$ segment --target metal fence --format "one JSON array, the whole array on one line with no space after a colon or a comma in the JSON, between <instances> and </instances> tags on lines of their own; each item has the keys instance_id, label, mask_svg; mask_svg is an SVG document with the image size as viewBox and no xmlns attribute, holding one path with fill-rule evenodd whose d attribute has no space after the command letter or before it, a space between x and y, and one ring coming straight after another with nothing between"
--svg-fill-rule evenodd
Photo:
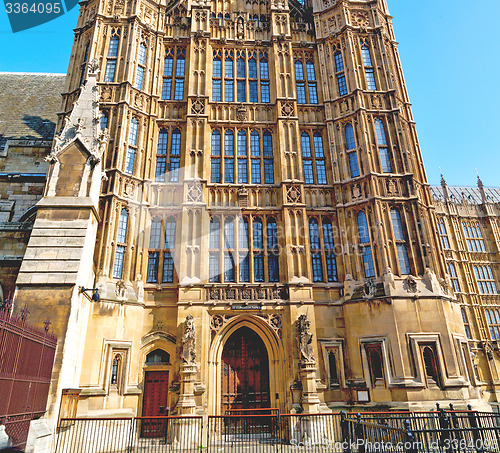
<instances>
[{"instance_id":1,"label":"metal fence","mask_svg":"<svg viewBox=\"0 0 500 453\"><path fill-rule=\"evenodd\" d=\"M290 414L280 415L276 413L247 415L246 410L244 415L231 414L220 416L132 418L110 419L62 419L58 428L56 453L109 453L146 451L155 453L166 452L188 452L205 451L209 453L223 452L236 453L285 453L292 452L317 453L321 452L344 453L381 453L386 452L417 453L452 453L465 452L500 453L500 439L499 414L464 411L413 412L385 412L354 414L339 413L327 414Z\"/></svg>"},{"instance_id":2,"label":"metal fence","mask_svg":"<svg viewBox=\"0 0 500 453\"><path fill-rule=\"evenodd\" d=\"M45 322L45 330L40 330L26 323L29 312L26 306L21 312L21 316L17 317L11 316L11 303L7 303L0 308L0 424L5 424L6 432L15 446L24 448L28 433L31 420L41 417L45 412L55 351L57 343L57 338L48 333L50 322Z\"/></svg>"}]
</instances>

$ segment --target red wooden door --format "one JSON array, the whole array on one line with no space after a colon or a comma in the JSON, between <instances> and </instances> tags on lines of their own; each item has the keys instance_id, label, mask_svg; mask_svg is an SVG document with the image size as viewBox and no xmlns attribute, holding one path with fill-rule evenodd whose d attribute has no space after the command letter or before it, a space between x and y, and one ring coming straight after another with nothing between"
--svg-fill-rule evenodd
<instances>
[{"instance_id":1,"label":"red wooden door","mask_svg":"<svg viewBox=\"0 0 500 453\"><path fill-rule=\"evenodd\" d=\"M141 430L143 437L160 437L165 435L167 421L164 419L155 419L155 417L168 415L168 381L169 375L168 371L147 371L145 374L145 380L143 402L143 417L151 417L151 419L143 420Z\"/></svg>"},{"instance_id":2,"label":"red wooden door","mask_svg":"<svg viewBox=\"0 0 500 453\"><path fill-rule=\"evenodd\" d=\"M222 356L222 415L228 410L259 408L270 408L269 377L269 366L267 350L261 338L249 328L243 327L233 333L225 344Z\"/></svg>"}]
</instances>

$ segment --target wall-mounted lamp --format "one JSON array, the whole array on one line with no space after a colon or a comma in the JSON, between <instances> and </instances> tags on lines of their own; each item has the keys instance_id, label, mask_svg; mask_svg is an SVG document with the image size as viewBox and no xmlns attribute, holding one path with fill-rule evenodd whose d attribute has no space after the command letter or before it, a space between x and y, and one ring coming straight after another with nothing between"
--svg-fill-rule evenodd
<instances>
[{"instance_id":1,"label":"wall-mounted lamp","mask_svg":"<svg viewBox=\"0 0 500 453\"><path fill-rule=\"evenodd\" d=\"M93 292L92 295L90 299L95 302L99 302L100 298L100 296L98 292L98 288L87 288L81 287L80 292L81 293L85 293L88 291L92 291ZM88 298L88 296L86 293L87 296Z\"/></svg>"}]
</instances>

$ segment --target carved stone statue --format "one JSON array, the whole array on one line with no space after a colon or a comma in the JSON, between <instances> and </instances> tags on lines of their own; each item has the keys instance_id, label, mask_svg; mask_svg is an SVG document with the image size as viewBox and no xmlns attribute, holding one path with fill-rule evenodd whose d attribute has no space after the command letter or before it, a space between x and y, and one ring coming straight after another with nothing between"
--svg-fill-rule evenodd
<instances>
[{"instance_id":1,"label":"carved stone statue","mask_svg":"<svg viewBox=\"0 0 500 453\"><path fill-rule=\"evenodd\" d=\"M312 347L313 335L310 331L310 322L307 317L307 315L301 314L298 319L298 327L299 345L301 356L301 360L305 362L315 362L313 346Z\"/></svg>"},{"instance_id":2,"label":"carved stone statue","mask_svg":"<svg viewBox=\"0 0 500 453\"><path fill-rule=\"evenodd\" d=\"M181 358L184 363L195 363L196 357L196 333L194 323L194 319L192 315L188 315L185 322L184 334L182 338L182 351Z\"/></svg>"}]
</instances>

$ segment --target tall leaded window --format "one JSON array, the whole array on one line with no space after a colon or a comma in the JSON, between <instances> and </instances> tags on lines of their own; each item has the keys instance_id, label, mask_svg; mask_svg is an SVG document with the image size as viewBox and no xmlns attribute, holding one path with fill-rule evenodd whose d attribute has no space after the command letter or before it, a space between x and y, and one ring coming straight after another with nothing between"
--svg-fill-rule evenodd
<instances>
[{"instance_id":1,"label":"tall leaded window","mask_svg":"<svg viewBox=\"0 0 500 453\"><path fill-rule=\"evenodd\" d=\"M268 57L267 52L248 49L244 50L224 49L215 49L213 55L212 80L212 102L233 102L236 100L237 102L270 103L270 86Z\"/></svg>"},{"instance_id":2,"label":"tall leaded window","mask_svg":"<svg viewBox=\"0 0 500 453\"><path fill-rule=\"evenodd\" d=\"M238 164L238 184L244 184L248 183L248 167L247 144L247 135L245 130L239 130L237 136L237 142Z\"/></svg>"},{"instance_id":3,"label":"tall leaded window","mask_svg":"<svg viewBox=\"0 0 500 453\"><path fill-rule=\"evenodd\" d=\"M462 226L467 244L468 250L471 252L485 252L486 250L480 226L478 222L475 221L471 222L463 222Z\"/></svg>"},{"instance_id":4,"label":"tall leaded window","mask_svg":"<svg viewBox=\"0 0 500 453\"><path fill-rule=\"evenodd\" d=\"M397 252L400 270L402 275L407 275L411 273L411 269L407 251L406 240L403 226L400 211L394 208L391 211L391 218L393 230Z\"/></svg>"},{"instance_id":5,"label":"tall leaded window","mask_svg":"<svg viewBox=\"0 0 500 453\"><path fill-rule=\"evenodd\" d=\"M340 96L343 96L347 94L347 87L345 73L344 64L342 54L340 50L339 50L334 54L336 72L336 76L339 93Z\"/></svg>"},{"instance_id":6,"label":"tall leaded window","mask_svg":"<svg viewBox=\"0 0 500 453\"><path fill-rule=\"evenodd\" d=\"M139 46L138 55L138 64L136 72L136 76L134 85L136 89L142 90L143 86L145 69L146 60L147 48L145 43L141 43Z\"/></svg>"},{"instance_id":7,"label":"tall leaded window","mask_svg":"<svg viewBox=\"0 0 500 453\"><path fill-rule=\"evenodd\" d=\"M115 77L116 68L120 38L120 30L113 29L109 44L104 78L104 82L113 82Z\"/></svg>"},{"instance_id":8,"label":"tall leaded window","mask_svg":"<svg viewBox=\"0 0 500 453\"><path fill-rule=\"evenodd\" d=\"M360 246L365 276L366 278L370 278L375 277L375 269L372 252L371 246L369 229L368 224L366 213L364 211L360 211L357 215L358 233L359 234Z\"/></svg>"},{"instance_id":9,"label":"tall leaded window","mask_svg":"<svg viewBox=\"0 0 500 453\"><path fill-rule=\"evenodd\" d=\"M464 307L462 307L461 310L462 317L466 333L467 338L469 339L473 338L471 337L470 324Z\"/></svg>"},{"instance_id":10,"label":"tall leaded window","mask_svg":"<svg viewBox=\"0 0 500 453\"><path fill-rule=\"evenodd\" d=\"M147 282L152 283L172 283L174 280L174 255L176 232L176 218L170 217L165 220L158 218L153 219L151 225L147 274Z\"/></svg>"},{"instance_id":11,"label":"tall leaded window","mask_svg":"<svg viewBox=\"0 0 500 453\"><path fill-rule=\"evenodd\" d=\"M271 132L266 130L246 129L240 129L236 132L232 129L226 129L222 131L215 128L212 133L211 168L211 182L216 183L222 182L244 184L250 183L255 184L270 184L274 183L274 164ZM224 141L222 145L222 135L224 135Z\"/></svg>"},{"instance_id":12,"label":"tall leaded window","mask_svg":"<svg viewBox=\"0 0 500 453\"><path fill-rule=\"evenodd\" d=\"M86 68L88 61L90 49L90 40L85 47L84 56L81 67L81 72L79 84L80 86L83 85L83 84L85 80Z\"/></svg>"},{"instance_id":13,"label":"tall leaded window","mask_svg":"<svg viewBox=\"0 0 500 453\"><path fill-rule=\"evenodd\" d=\"M376 117L375 122L375 129L377 142L381 164L382 171L385 173L392 173L392 166L388 146L385 129L382 119Z\"/></svg>"},{"instance_id":14,"label":"tall leaded window","mask_svg":"<svg viewBox=\"0 0 500 453\"><path fill-rule=\"evenodd\" d=\"M216 129L212 131L211 146L211 183L221 183L221 132Z\"/></svg>"},{"instance_id":15,"label":"tall leaded window","mask_svg":"<svg viewBox=\"0 0 500 453\"><path fill-rule=\"evenodd\" d=\"M210 228L209 264L211 282L221 282L221 276L223 282L275 282L279 281L277 224L274 218L243 216L237 219L231 216L214 216L211 221Z\"/></svg>"},{"instance_id":16,"label":"tall leaded window","mask_svg":"<svg viewBox=\"0 0 500 453\"><path fill-rule=\"evenodd\" d=\"M318 104L317 83L313 58L312 54L308 54L297 52L294 56L294 63L296 83L297 93L297 102L300 104Z\"/></svg>"},{"instance_id":17,"label":"tall leaded window","mask_svg":"<svg viewBox=\"0 0 500 453\"><path fill-rule=\"evenodd\" d=\"M332 221L328 218L322 217L319 219L311 217L309 220L309 230L311 253L311 259L314 282L334 282L338 281L335 253L334 235Z\"/></svg>"},{"instance_id":18,"label":"tall leaded window","mask_svg":"<svg viewBox=\"0 0 500 453\"><path fill-rule=\"evenodd\" d=\"M181 131L178 129L174 129L169 136L168 130L162 128L159 133L156 161L156 168L155 181L162 182L179 182L180 153L181 143Z\"/></svg>"},{"instance_id":19,"label":"tall leaded window","mask_svg":"<svg viewBox=\"0 0 500 453\"><path fill-rule=\"evenodd\" d=\"M345 127L345 137L350 174L350 177L353 178L360 176L360 172L358 159L358 155L356 149L356 144L353 126L349 122Z\"/></svg>"},{"instance_id":20,"label":"tall leaded window","mask_svg":"<svg viewBox=\"0 0 500 453\"><path fill-rule=\"evenodd\" d=\"M311 134L304 130L301 134L301 146L304 175L304 180L306 184L327 184L325 157L323 147L323 140L320 132L313 132L311 141Z\"/></svg>"},{"instance_id":21,"label":"tall leaded window","mask_svg":"<svg viewBox=\"0 0 500 453\"><path fill-rule=\"evenodd\" d=\"M275 219L271 217L267 217L267 245L268 267L268 282L279 282L279 252L278 239L277 224Z\"/></svg>"},{"instance_id":22,"label":"tall leaded window","mask_svg":"<svg viewBox=\"0 0 500 453\"><path fill-rule=\"evenodd\" d=\"M127 153L126 157L125 168L125 172L131 174L134 172L135 158L137 149L138 127L138 118L133 117L130 124Z\"/></svg>"},{"instance_id":23,"label":"tall leaded window","mask_svg":"<svg viewBox=\"0 0 500 453\"><path fill-rule=\"evenodd\" d=\"M367 87L368 90L377 90L377 87L375 79L374 70L370 49L367 44L362 42L361 50L366 79Z\"/></svg>"},{"instance_id":24,"label":"tall leaded window","mask_svg":"<svg viewBox=\"0 0 500 453\"><path fill-rule=\"evenodd\" d=\"M479 292L481 294L497 294L497 289L495 279L490 265L474 265L474 272L478 286Z\"/></svg>"},{"instance_id":25,"label":"tall leaded window","mask_svg":"<svg viewBox=\"0 0 500 453\"><path fill-rule=\"evenodd\" d=\"M166 49L164 61L164 67L162 91L162 100L183 100L184 96L185 64L185 48L179 47L172 47Z\"/></svg>"},{"instance_id":26,"label":"tall leaded window","mask_svg":"<svg viewBox=\"0 0 500 453\"><path fill-rule=\"evenodd\" d=\"M122 209L119 216L118 225L115 254L113 270L113 278L121 279L123 275L123 267L126 244L127 239L128 219L128 212L126 209Z\"/></svg>"},{"instance_id":27,"label":"tall leaded window","mask_svg":"<svg viewBox=\"0 0 500 453\"><path fill-rule=\"evenodd\" d=\"M444 219L440 216L437 220L438 230L438 235L443 249L450 249L450 244L447 231L446 228Z\"/></svg>"},{"instance_id":28,"label":"tall leaded window","mask_svg":"<svg viewBox=\"0 0 500 453\"><path fill-rule=\"evenodd\" d=\"M485 309L485 313L492 341L493 340L500 340L500 312L497 308L491 309Z\"/></svg>"},{"instance_id":29,"label":"tall leaded window","mask_svg":"<svg viewBox=\"0 0 500 453\"><path fill-rule=\"evenodd\" d=\"M455 264L453 263L447 263L448 271L448 273L450 277L454 292L460 292L460 286L458 276L456 270Z\"/></svg>"},{"instance_id":30,"label":"tall leaded window","mask_svg":"<svg viewBox=\"0 0 500 453\"><path fill-rule=\"evenodd\" d=\"M224 136L224 183L235 183L234 174L234 132L230 129L225 131Z\"/></svg>"}]
</instances>

